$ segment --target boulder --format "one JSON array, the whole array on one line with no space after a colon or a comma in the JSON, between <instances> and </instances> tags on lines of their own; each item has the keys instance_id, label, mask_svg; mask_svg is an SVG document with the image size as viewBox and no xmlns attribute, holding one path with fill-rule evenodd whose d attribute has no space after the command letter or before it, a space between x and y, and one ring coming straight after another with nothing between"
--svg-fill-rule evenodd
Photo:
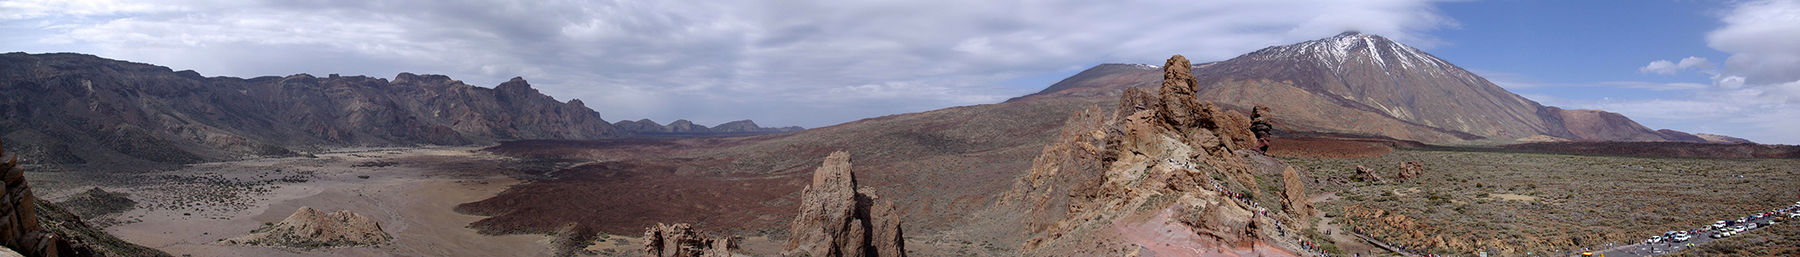
<instances>
[{"instance_id":1,"label":"boulder","mask_svg":"<svg viewBox=\"0 0 1800 257\"><path fill-rule=\"evenodd\" d=\"M1352 178L1359 181L1372 182L1386 182L1386 180L1382 178L1375 174L1373 170L1361 165L1357 165L1355 168L1355 174Z\"/></svg>"},{"instance_id":2,"label":"boulder","mask_svg":"<svg viewBox=\"0 0 1800 257\"><path fill-rule=\"evenodd\" d=\"M899 216L890 202L882 201L868 189L858 190L851 168L848 152L838 151L827 156L821 167L815 170L812 184L803 189L800 202L801 208L790 229L793 234L786 243L783 254L791 256L802 255L817 257L832 256L905 256Z\"/></svg>"}]
</instances>

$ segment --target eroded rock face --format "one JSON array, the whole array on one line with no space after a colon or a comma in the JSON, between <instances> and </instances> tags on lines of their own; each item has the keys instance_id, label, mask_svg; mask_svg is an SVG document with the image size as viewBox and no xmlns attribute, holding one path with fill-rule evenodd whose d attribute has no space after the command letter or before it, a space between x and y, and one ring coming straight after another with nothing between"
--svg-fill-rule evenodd
<instances>
[{"instance_id":1,"label":"eroded rock face","mask_svg":"<svg viewBox=\"0 0 1800 257\"><path fill-rule=\"evenodd\" d=\"M365 246L382 244L393 238L382 230L377 222L362 215L345 210L327 213L308 207L302 207L280 222L261 228L251 234L229 240L228 243L267 246L302 248L323 248Z\"/></svg>"},{"instance_id":2,"label":"eroded rock face","mask_svg":"<svg viewBox=\"0 0 1800 257\"><path fill-rule=\"evenodd\" d=\"M1290 165L1282 173L1282 177L1284 190L1282 192L1282 201L1284 208L1288 213L1290 218L1287 224L1306 224L1314 213L1311 201L1307 195L1302 176Z\"/></svg>"},{"instance_id":3,"label":"eroded rock face","mask_svg":"<svg viewBox=\"0 0 1800 257\"><path fill-rule=\"evenodd\" d=\"M882 201L867 189L858 190L852 171L848 152L839 151L828 155L820 168L816 169L811 185L802 190L800 212L795 218L790 230L793 234L785 245L784 255L831 256L905 256L898 215L890 202Z\"/></svg>"},{"instance_id":4,"label":"eroded rock face","mask_svg":"<svg viewBox=\"0 0 1800 257\"><path fill-rule=\"evenodd\" d=\"M664 257L727 257L732 256L731 251L738 248L736 241L731 238L711 238L692 228L691 224L681 223L669 225L659 223L646 230L644 237L644 249L649 256Z\"/></svg>"}]
</instances>

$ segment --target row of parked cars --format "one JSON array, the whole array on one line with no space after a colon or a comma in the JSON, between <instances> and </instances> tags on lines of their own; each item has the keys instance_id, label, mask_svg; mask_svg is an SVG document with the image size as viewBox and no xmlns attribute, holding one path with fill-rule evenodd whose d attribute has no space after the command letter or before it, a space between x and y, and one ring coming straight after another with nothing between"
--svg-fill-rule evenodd
<instances>
[{"instance_id":1,"label":"row of parked cars","mask_svg":"<svg viewBox=\"0 0 1800 257\"><path fill-rule=\"evenodd\" d=\"M1709 225L1683 231L1670 231L1660 236L1650 238L1645 241L1646 245L1664 242L1685 242L1697 235L1705 234L1712 238L1723 238L1733 236L1749 230L1780 223L1785 219L1800 218L1800 202L1796 202L1794 205L1765 212L1757 213L1730 220L1721 220Z\"/></svg>"}]
</instances>

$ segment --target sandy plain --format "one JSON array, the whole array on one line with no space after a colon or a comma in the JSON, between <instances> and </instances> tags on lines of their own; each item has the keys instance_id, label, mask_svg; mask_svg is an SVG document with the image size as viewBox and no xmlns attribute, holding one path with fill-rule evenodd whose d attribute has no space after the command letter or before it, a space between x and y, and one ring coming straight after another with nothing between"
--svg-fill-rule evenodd
<instances>
[{"instance_id":1,"label":"sandy plain","mask_svg":"<svg viewBox=\"0 0 1800 257\"><path fill-rule=\"evenodd\" d=\"M543 235L482 235L467 225L483 217L453 212L454 206L490 197L520 182L509 175L508 158L477 152L475 147L347 149L301 157L269 158L195 164L176 169L130 174L109 174L94 172L49 172L28 174L39 195L54 202L96 186L108 191L129 193L138 206L127 212L89 219L91 223L107 224L104 230L124 240L184 256L550 256L550 239ZM243 235L263 225L280 221L304 205L324 211L349 210L377 220L384 231L394 236L394 240L375 246L318 249L295 249L237 245L225 241Z\"/></svg>"}]
</instances>

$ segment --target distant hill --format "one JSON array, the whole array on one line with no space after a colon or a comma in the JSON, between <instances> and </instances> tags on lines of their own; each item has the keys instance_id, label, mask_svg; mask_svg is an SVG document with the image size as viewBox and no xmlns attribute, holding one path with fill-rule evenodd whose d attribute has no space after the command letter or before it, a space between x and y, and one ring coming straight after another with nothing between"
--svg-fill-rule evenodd
<instances>
[{"instance_id":1,"label":"distant hill","mask_svg":"<svg viewBox=\"0 0 1800 257\"><path fill-rule=\"evenodd\" d=\"M391 79L356 76L315 76L306 74L249 78L205 77L194 71L173 71L166 67L107 59L85 54L38 54L12 53L0 55L0 135L26 162L72 164L101 162L122 165L153 163L187 163L255 156L282 156L329 147L483 144L515 139L594 139L627 136L577 99L562 103L533 89L522 77L489 88L471 86L445 76L402 73Z\"/></svg>"},{"instance_id":2,"label":"distant hill","mask_svg":"<svg viewBox=\"0 0 1800 257\"><path fill-rule=\"evenodd\" d=\"M638 136L653 137L709 136L718 135L743 135L781 133L804 130L804 128L796 126L768 128L761 127L751 120L743 120L728 122L712 127L696 124L686 120L678 120L667 125L663 125L648 119L641 119L636 121L624 120L612 124L622 130L633 133Z\"/></svg>"},{"instance_id":3,"label":"distant hill","mask_svg":"<svg viewBox=\"0 0 1800 257\"><path fill-rule=\"evenodd\" d=\"M1726 139L1700 137L1673 130L1651 130L1619 114L1595 110L1569 110L1541 105L1510 92L1473 73L1423 51L1376 35L1349 32L1332 37L1268 48L1223 61L1193 65L1200 98L1245 111L1255 104L1272 107L1283 129L1304 132L1362 135L1434 143L1482 139L1516 140L1525 138L1588 141L1734 142ZM1102 64L1064 80L1040 92L1015 99L1086 96L1115 94L1129 87L1150 87L1161 80L1154 66L1133 64Z\"/></svg>"}]
</instances>

